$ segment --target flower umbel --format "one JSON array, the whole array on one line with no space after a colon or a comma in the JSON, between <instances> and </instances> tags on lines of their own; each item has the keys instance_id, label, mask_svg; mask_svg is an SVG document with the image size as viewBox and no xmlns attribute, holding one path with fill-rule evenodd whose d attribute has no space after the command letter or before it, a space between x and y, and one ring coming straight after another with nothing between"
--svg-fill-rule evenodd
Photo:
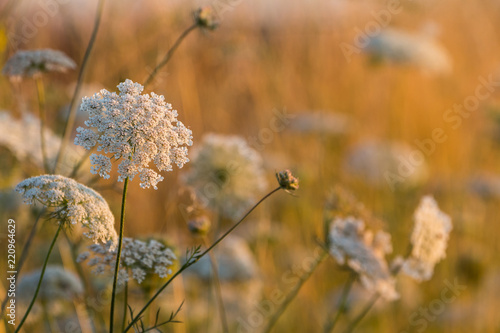
<instances>
[{"instance_id":1,"label":"flower umbel","mask_svg":"<svg viewBox=\"0 0 500 333\"><path fill-rule=\"evenodd\" d=\"M367 289L378 293L384 298L388 300L393 300L399 297L395 289L395 282L389 271L388 265L385 259L386 254L392 252L392 247L389 234L379 231L374 236L372 232L365 230L365 225L363 221L350 217L342 218L338 218L333 221L330 227L329 237L330 253L337 261L341 265L347 264L351 269L358 273L362 284Z\"/></svg>"},{"instance_id":2,"label":"flower umbel","mask_svg":"<svg viewBox=\"0 0 500 333\"><path fill-rule=\"evenodd\" d=\"M293 176L292 172L289 170L285 170L278 173L276 173L276 177L280 186L285 190L291 190L289 191L297 190L299 187L299 179Z\"/></svg>"},{"instance_id":3,"label":"flower umbel","mask_svg":"<svg viewBox=\"0 0 500 333\"><path fill-rule=\"evenodd\" d=\"M446 249L450 231L452 230L451 218L440 210L435 200L430 196L424 196L414 214L415 225L411 237L412 251L410 256L404 263L402 267L403 272L408 275L419 281L428 280L432 277L435 265L442 259L446 257Z\"/></svg>"},{"instance_id":4,"label":"flower umbel","mask_svg":"<svg viewBox=\"0 0 500 333\"><path fill-rule=\"evenodd\" d=\"M12 56L6 63L2 71L3 74L10 77L11 79L18 80L24 77L31 77L52 71L65 72L69 69L74 69L76 66L75 62L62 52L60 51L49 49L41 49L39 50L35 50L19 51Z\"/></svg>"},{"instance_id":5,"label":"flower umbel","mask_svg":"<svg viewBox=\"0 0 500 333\"><path fill-rule=\"evenodd\" d=\"M140 284L149 277L156 275L160 278L165 278L172 273L172 267L177 259L173 251L161 242L154 239L143 241L126 237L123 240L123 248L120 263L120 269L118 277L118 284L122 285L130 279L130 272L132 278ZM94 267L93 273L98 274L114 270L116 261L116 249L111 248L111 243L105 244L96 244L89 246L89 252L83 252L77 259L78 262L82 262L92 257L88 262L88 265Z\"/></svg>"},{"instance_id":6,"label":"flower umbel","mask_svg":"<svg viewBox=\"0 0 500 333\"><path fill-rule=\"evenodd\" d=\"M71 179L58 175L43 175L24 180L17 185L15 189L22 195L25 202L31 204L38 202L47 207L56 209L53 215L57 217L60 223L80 224L88 230L83 234L95 243L99 241L104 243L110 240L114 247L118 238L114 225L114 218L107 203L100 194L89 188Z\"/></svg>"},{"instance_id":7,"label":"flower umbel","mask_svg":"<svg viewBox=\"0 0 500 333\"><path fill-rule=\"evenodd\" d=\"M90 158L92 165L91 172L105 178L109 178L112 167L111 158L121 161L118 167L118 181L122 181L127 177L132 180L138 174L140 179L142 188L157 187L158 182L162 181L163 177L151 168L149 164L153 163L159 171L171 171L174 163L180 168L189 161L187 157L187 146L192 146L192 132L181 122L177 120L177 111L172 109L171 105L165 102L164 96L153 93L149 94L140 94L145 87L128 79L118 85L119 94L112 93L104 89L90 97L85 97L82 101L81 110L89 112L89 119L84 123L88 128L79 127L75 141L75 145L80 145L89 150L95 147L104 153L98 154L92 154Z\"/></svg>"}]
</instances>

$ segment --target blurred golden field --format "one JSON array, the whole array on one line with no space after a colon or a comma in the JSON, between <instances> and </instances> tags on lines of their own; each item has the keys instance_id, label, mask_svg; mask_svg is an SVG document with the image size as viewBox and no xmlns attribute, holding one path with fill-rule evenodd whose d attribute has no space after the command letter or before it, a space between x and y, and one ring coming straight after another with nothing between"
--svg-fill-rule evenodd
<instances>
[{"instance_id":1,"label":"blurred golden field","mask_svg":"<svg viewBox=\"0 0 500 333\"><path fill-rule=\"evenodd\" d=\"M436 29L435 38L450 55L452 67L448 73L427 73L416 66L377 61L362 51L346 58L340 44L353 44L358 33L375 20L374 13L387 10L389 2L376 0L324 1L146 1L106 1L102 22L84 80L84 94L90 95L102 88L115 92L117 84L128 78L142 83L181 33L192 23L192 11L200 5L218 6L220 25L215 31L195 30L182 44L146 91L161 94L179 113L179 119L192 130L195 148L205 133L235 134L243 137L262 154L270 190L277 186L275 172L289 168L300 180L300 189L291 196L281 191L263 203L234 233L247 240L258 264L260 292L244 313L228 312L234 324L231 332L259 332L277 305L268 301L277 293L287 294L307 268L324 235L324 204L329 194L338 184L352 192L383 224L383 229L391 234L394 251L388 260L405 253L413 226L412 215L423 195L432 194L442 210L451 217L453 225L446 258L437 265L430 281L419 283L400 275L396 285L401 298L391 303L380 299L355 331L360 332L499 332L500 244L497 240L500 193L500 83L493 87L472 111L455 128L445 119L447 110L473 96L484 79L500 77L500 2L493 0L401 1L401 11L390 15L388 27L413 32L429 27ZM166 178L156 189L141 189L136 181L131 182L127 202L125 236L157 235L166 238L182 258L187 248L200 243L190 235L183 212L181 175L190 168L189 162L184 168L161 174ZM409 186L391 186L389 182L371 184L351 173L345 159L353 148L370 140L403 142L418 151L417 143L432 138L434 129L441 128L447 138L424 157L429 168L423 180ZM340 291L349 275L330 257L323 261L276 324L273 332L322 332L325 321L336 309ZM91 33L97 1L61 1L53 16L17 49L51 48L63 51L80 66ZM175 310L186 299L178 318L183 324L169 324L160 329L165 332L220 332L216 307L206 283L189 288L189 277L165 292L161 302L163 315ZM70 102L79 67L71 72L44 75L47 98L47 126L60 135L65 121L64 109ZM0 19L1 66L16 50L12 44L13 33L21 34L23 22L44 9L41 0L20 0L12 2L3 0L10 11ZM34 80L12 83L4 76L0 76L0 108L17 118L26 112L38 115ZM27 206L4 202L0 205L2 254L8 217L17 221L17 240L21 245L35 219ZM2 193L10 193L19 181L43 172L13 160L4 149L0 161ZM337 134L313 128L300 131L293 127L307 114L337 115L349 125ZM38 231L24 273L40 267L56 228L47 221ZM448 283L457 281L467 288L423 322L415 323L416 313L437 303ZM108 201L118 222L122 185L111 178L91 185ZM335 331L342 332L349 318L353 318L369 299L359 283L355 283L347 310ZM49 263L68 263L62 238ZM284 126L273 131L276 112L289 115ZM88 163L81 169L77 181L91 180ZM2 300L6 285L4 264L6 259L2 255ZM198 299L212 298L212 306L197 305ZM258 323L251 329L240 323L252 321ZM134 302L144 304L138 291Z\"/></svg>"}]
</instances>

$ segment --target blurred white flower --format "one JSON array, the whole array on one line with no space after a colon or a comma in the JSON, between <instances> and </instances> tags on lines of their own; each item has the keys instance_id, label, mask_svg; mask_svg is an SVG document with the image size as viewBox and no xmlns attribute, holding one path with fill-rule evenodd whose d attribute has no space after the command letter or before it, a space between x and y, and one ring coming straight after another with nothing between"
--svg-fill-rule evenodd
<instances>
[{"instance_id":1,"label":"blurred white flower","mask_svg":"<svg viewBox=\"0 0 500 333\"><path fill-rule=\"evenodd\" d=\"M195 188L200 201L210 208L233 220L238 218L254 203L257 197L266 189L267 185L262 166L262 159L258 152L251 148L244 139L238 136L231 136L212 134L207 134L203 139L201 145L197 147L193 154L190 171L184 175L184 179L187 184Z\"/></svg>"},{"instance_id":2,"label":"blurred white flower","mask_svg":"<svg viewBox=\"0 0 500 333\"><path fill-rule=\"evenodd\" d=\"M255 258L246 241L240 237L233 235L229 235L213 250L216 260L218 268L218 274L221 281L237 281L241 282L251 280L258 277L258 266ZM203 256L190 270L191 273L196 275L205 280L209 280L212 275L212 268L209 256Z\"/></svg>"},{"instance_id":3,"label":"blurred white flower","mask_svg":"<svg viewBox=\"0 0 500 333\"><path fill-rule=\"evenodd\" d=\"M452 62L448 52L431 37L423 33L411 33L400 30L392 29L387 29L370 38L364 50L366 52L377 58L395 63L408 64L415 66L424 71L433 74L446 74L451 72L452 68Z\"/></svg>"},{"instance_id":4,"label":"blurred white flower","mask_svg":"<svg viewBox=\"0 0 500 333\"><path fill-rule=\"evenodd\" d=\"M40 168L43 169L43 161L40 140L40 120L31 114L26 114L20 119L15 119L6 111L0 111L0 145L5 147L13 153L19 161L25 162L30 161ZM44 134L46 142L46 149L49 165L53 164L56 158L62 139L46 128ZM74 147L71 149L66 149L61 161L61 170L70 172L82 157L85 152L79 147Z\"/></svg>"},{"instance_id":5,"label":"blurred white flower","mask_svg":"<svg viewBox=\"0 0 500 333\"><path fill-rule=\"evenodd\" d=\"M413 149L407 144L400 142L366 141L352 148L348 153L344 161L343 169L348 173L356 177L373 186L382 186L387 184L410 187L419 185L428 179L428 166L424 156L420 151ZM414 155L418 153L421 158L415 160Z\"/></svg>"},{"instance_id":6,"label":"blurred white flower","mask_svg":"<svg viewBox=\"0 0 500 333\"><path fill-rule=\"evenodd\" d=\"M47 266L39 292L37 299L43 302L52 302L60 300L71 301L82 295L84 290L82 283L78 277L73 273L66 270L60 266ZM25 303L31 301L39 281L41 274L41 268L20 278L17 285L17 296L21 302Z\"/></svg>"},{"instance_id":7,"label":"blurred white flower","mask_svg":"<svg viewBox=\"0 0 500 333\"><path fill-rule=\"evenodd\" d=\"M379 293L382 297L388 300L393 300L399 297L395 289L395 280L391 275L387 263L384 256L392 251L392 247L389 233L378 231L374 236L372 232L365 230L365 225L363 221L350 217L341 219L337 218L331 224L329 234L329 240L330 252L340 265L346 265L359 274L360 280L364 287L368 290Z\"/></svg>"},{"instance_id":8,"label":"blurred white flower","mask_svg":"<svg viewBox=\"0 0 500 333\"><path fill-rule=\"evenodd\" d=\"M311 111L307 112L295 113L289 127L292 132L307 134L310 133L314 133L324 135L343 135L347 133L350 125L348 116L337 112L329 111Z\"/></svg>"},{"instance_id":9,"label":"blurred white flower","mask_svg":"<svg viewBox=\"0 0 500 333\"><path fill-rule=\"evenodd\" d=\"M446 257L446 249L450 232L452 228L451 218L440 210L435 200L430 196L424 196L414 214L414 228L411 237L412 251L410 257L403 263L402 270L403 272L418 281L429 280L432 276L436 264Z\"/></svg>"},{"instance_id":10,"label":"blurred white flower","mask_svg":"<svg viewBox=\"0 0 500 333\"><path fill-rule=\"evenodd\" d=\"M171 105L165 102L164 96L153 93L149 94L140 94L145 87L128 79L118 85L119 94L112 93L104 89L90 97L83 98L81 110L89 112L89 119L85 123L88 128L78 127L75 143L89 150L95 147L103 154L92 154L90 158L92 165L91 172L105 178L109 178L112 166L111 159L121 160L118 169L118 181L122 181L126 178L132 179L138 174L141 182L140 186L144 188L155 187L164 178L151 168L149 163L153 163L159 171L171 171L174 163L180 168L189 161L187 157L187 146L192 146L192 132L185 127L183 123L177 120L177 111L172 109Z\"/></svg>"},{"instance_id":11,"label":"blurred white flower","mask_svg":"<svg viewBox=\"0 0 500 333\"><path fill-rule=\"evenodd\" d=\"M75 62L61 51L49 49L41 49L37 50L17 51L13 56L8 59L3 68L2 73L3 74L15 80L19 80L23 77L32 77L47 72L55 71L60 72L65 72L69 69L74 69L76 66Z\"/></svg>"},{"instance_id":12,"label":"blurred white flower","mask_svg":"<svg viewBox=\"0 0 500 333\"><path fill-rule=\"evenodd\" d=\"M129 281L131 277L140 284L145 280L149 280L152 276L156 275L161 279L165 278L172 273L172 268L177 258L173 251L160 241L153 239L146 241L124 237L120 263L121 267L119 273L118 280L118 284L122 285ZM105 244L94 244L89 247L89 251L81 253L77 259L78 263L88 260L88 266L94 267L93 273L98 275L107 272L113 273L116 263L117 249L112 247L111 243Z\"/></svg>"},{"instance_id":13,"label":"blurred white flower","mask_svg":"<svg viewBox=\"0 0 500 333\"><path fill-rule=\"evenodd\" d=\"M114 247L117 240L117 235L114 225L114 218L107 203L100 194L72 179L57 175L42 175L27 179L19 183L15 188L17 192L21 193L25 202L29 204L41 203L43 205L50 208L54 208L54 214L58 219L60 223L68 222L72 224L80 224L88 230L82 234L89 238L95 243L111 241Z\"/></svg>"}]
</instances>

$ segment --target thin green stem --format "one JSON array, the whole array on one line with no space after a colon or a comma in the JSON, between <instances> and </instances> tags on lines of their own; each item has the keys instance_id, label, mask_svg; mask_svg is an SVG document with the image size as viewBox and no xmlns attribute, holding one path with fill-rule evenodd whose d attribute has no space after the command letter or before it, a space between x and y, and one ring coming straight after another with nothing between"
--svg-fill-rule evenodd
<instances>
[{"instance_id":1,"label":"thin green stem","mask_svg":"<svg viewBox=\"0 0 500 333\"><path fill-rule=\"evenodd\" d=\"M35 302L39 292L43 279L44 275L49 259L51 253L53 249L57 239L64 224L60 223L56 233L49 248L49 250L46 256L41 272L40 277L35 293L29 306L24 316L18 326L15 332L15 333L19 332L21 328L26 320Z\"/></svg>"},{"instance_id":2,"label":"thin green stem","mask_svg":"<svg viewBox=\"0 0 500 333\"><path fill-rule=\"evenodd\" d=\"M209 252L209 256L212 268L213 274L214 290L216 295L216 299L219 311L219 314L223 330L224 333L229 333L229 328L223 301L222 295L221 286L218 270L218 266L216 258L213 252ZM208 242L205 236L204 241L206 247L208 247Z\"/></svg>"},{"instance_id":3,"label":"thin green stem","mask_svg":"<svg viewBox=\"0 0 500 333\"><path fill-rule=\"evenodd\" d=\"M49 167L47 154L46 147L45 135L44 130L45 132L46 108L46 104L45 91L42 77L40 75L35 77L35 81L36 85L38 100L39 113L40 123L40 138L42 157L43 165L45 173L49 172Z\"/></svg>"},{"instance_id":4,"label":"thin green stem","mask_svg":"<svg viewBox=\"0 0 500 333\"><path fill-rule=\"evenodd\" d=\"M84 77L85 70L86 70L91 53L96 40L97 35L101 20L104 6L105 0L99 0L96 13L93 30L86 50L83 59L78 76L77 83L70 103L68 116L67 118L65 127L63 131L63 136L56 160L54 166L53 173L56 173L58 165L66 147L73 129L77 113L76 102L80 92Z\"/></svg>"},{"instance_id":5,"label":"thin green stem","mask_svg":"<svg viewBox=\"0 0 500 333\"><path fill-rule=\"evenodd\" d=\"M349 277L344 286L339 304L338 309L333 319L328 321L327 322L324 329L324 333L327 333L332 332L336 325L341 315L345 312L349 293L356 278L356 274L355 272L351 272Z\"/></svg>"},{"instance_id":6,"label":"thin green stem","mask_svg":"<svg viewBox=\"0 0 500 333\"><path fill-rule=\"evenodd\" d=\"M171 282L185 270L194 264L213 249L217 245L238 226L239 226L250 213L265 200L269 197L276 192L281 189L281 187L277 187L262 198L236 223L225 233L214 242L209 248L199 255L196 256L195 260L189 260L163 285L159 289L145 305L139 312L131 321L124 331L125 333L132 328L135 323L139 320L144 312Z\"/></svg>"},{"instance_id":7,"label":"thin green stem","mask_svg":"<svg viewBox=\"0 0 500 333\"><path fill-rule=\"evenodd\" d=\"M123 310L123 314L121 330L123 331L125 327L126 323L127 315L128 307L127 309L128 299L128 282L125 282L124 291Z\"/></svg>"},{"instance_id":8,"label":"thin green stem","mask_svg":"<svg viewBox=\"0 0 500 333\"><path fill-rule=\"evenodd\" d=\"M29 250L36 232L39 221L47 209L43 208L41 212L36 219L30 231L30 232L21 252L21 255L17 264L15 276L17 282L17 278L20 274L22 268L28 256ZM0 315L4 315L3 314L9 298L7 294L2 302Z\"/></svg>"},{"instance_id":9,"label":"thin green stem","mask_svg":"<svg viewBox=\"0 0 500 333\"><path fill-rule=\"evenodd\" d=\"M297 295L303 285L310 277L322 261L323 262L327 257L329 252L324 251L321 255L313 264L311 268L302 275L297 283L288 294L285 299L280 306L272 316L268 322L266 326L262 332L267 333L271 331L271 330L289 305Z\"/></svg>"},{"instance_id":10,"label":"thin green stem","mask_svg":"<svg viewBox=\"0 0 500 333\"><path fill-rule=\"evenodd\" d=\"M166 65L173 55L176 50L184 39L188 36L190 32L197 28L198 24L193 24L193 25L186 29L178 38L175 42L174 44L169 50L164 57L160 62L153 70L145 81L143 85L145 88L148 84L152 83L151 82L157 74L160 69L165 65Z\"/></svg>"},{"instance_id":11,"label":"thin green stem","mask_svg":"<svg viewBox=\"0 0 500 333\"><path fill-rule=\"evenodd\" d=\"M118 247L114 273L112 294L111 298L110 319L109 328L110 326L109 332L111 333L113 332L114 316L114 311L116 292L117 284L117 280L120 264L121 257L122 245L124 230L125 210L126 198L128 186L129 179L127 176L124 181L124 185L122 199L121 211L120 226Z\"/></svg>"}]
</instances>

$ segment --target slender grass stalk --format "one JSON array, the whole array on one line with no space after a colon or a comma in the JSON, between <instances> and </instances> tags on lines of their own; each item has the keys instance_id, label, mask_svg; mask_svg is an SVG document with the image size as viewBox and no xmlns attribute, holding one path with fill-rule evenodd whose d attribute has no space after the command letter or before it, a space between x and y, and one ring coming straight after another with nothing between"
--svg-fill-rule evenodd
<instances>
[{"instance_id":1,"label":"slender grass stalk","mask_svg":"<svg viewBox=\"0 0 500 333\"><path fill-rule=\"evenodd\" d=\"M128 282L125 282L124 290L123 309L123 316L122 320L121 331L123 331L125 327L126 323L128 307L127 308L128 300Z\"/></svg>"},{"instance_id":2,"label":"slender grass stalk","mask_svg":"<svg viewBox=\"0 0 500 333\"><path fill-rule=\"evenodd\" d=\"M118 246L113 282L113 286L111 298L110 319L109 328L109 332L113 333L114 315L114 310L116 294L117 280L120 264L121 257L122 245L124 230L125 208L127 191L128 187L129 178L127 176L124 181L124 184L122 198L121 214L120 223L119 239Z\"/></svg>"},{"instance_id":3,"label":"slender grass stalk","mask_svg":"<svg viewBox=\"0 0 500 333\"><path fill-rule=\"evenodd\" d=\"M124 330L123 332L126 332L131 329L134 325L141 317L144 312L153 302L170 283L185 270L194 264L208 253L224 239L228 235L237 227L241 224L250 213L265 200L273 194L283 188L277 187L262 198L237 222L227 231L221 236L208 248L202 253L196 256L194 260L189 260L164 284L160 288L136 315L132 319L128 326Z\"/></svg>"},{"instance_id":4,"label":"slender grass stalk","mask_svg":"<svg viewBox=\"0 0 500 333\"><path fill-rule=\"evenodd\" d=\"M222 296L220 279L218 272L218 266L216 258L212 251L209 255L211 265L213 273L214 291L215 291L217 304L222 327L224 333L229 333L229 328L223 300ZM205 247L208 247L208 242L205 236L203 240Z\"/></svg>"},{"instance_id":5,"label":"slender grass stalk","mask_svg":"<svg viewBox=\"0 0 500 333\"><path fill-rule=\"evenodd\" d=\"M93 47L95 43L102 16L105 0L99 0L96 13L93 30L83 58L74 92L70 103L68 117L67 117L60 148L54 164L53 173L55 174L61 158L67 145L75 123L77 109L76 108L76 101L82 86L84 76Z\"/></svg>"},{"instance_id":6,"label":"slender grass stalk","mask_svg":"<svg viewBox=\"0 0 500 333\"><path fill-rule=\"evenodd\" d=\"M60 223L58 227L57 231L54 237L50 246L44 262L40 276L40 277L36 290L31 302L24 316L15 331L15 333L19 332L31 311L40 290L40 289L44 275L49 259L51 253L53 249L57 239L64 224Z\"/></svg>"},{"instance_id":7,"label":"slender grass stalk","mask_svg":"<svg viewBox=\"0 0 500 333\"><path fill-rule=\"evenodd\" d=\"M160 69L165 65L166 65L173 55L176 50L184 39L189 35L189 33L198 27L199 26L195 23L186 29L178 38L173 45L168 51L164 57L160 62L153 70L145 81L143 85L145 87L151 83L151 82L157 74Z\"/></svg>"},{"instance_id":8,"label":"slender grass stalk","mask_svg":"<svg viewBox=\"0 0 500 333\"><path fill-rule=\"evenodd\" d=\"M328 320L326 324L324 329L324 333L332 332L336 325L341 315L345 312L349 293L356 278L356 272L351 272L349 277L344 286L338 308L334 318L330 320Z\"/></svg>"},{"instance_id":9,"label":"slender grass stalk","mask_svg":"<svg viewBox=\"0 0 500 333\"><path fill-rule=\"evenodd\" d=\"M21 249L21 254L15 270L16 281L20 273L25 261L28 256L29 250L36 232L39 221L47 209L43 208L41 212L36 219L32 227L25 243L22 250ZM0 315L3 315L6 306L9 298L6 293L6 295L3 301L2 300Z\"/></svg>"},{"instance_id":10,"label":"slender grass stalk","mask_svg":"<svg viewBox=\"0 0 500 333\"><path fill-rule=\"evenodd\" d=\"M280 306L272 316L265 327L262 332L265 333L269 333L289 305L297 295L303 285L310 277L322 261L323 262L327 257L329 252L324 251L318 259L314 262L312 267L306 272L302 275L297 283L288 294L285 299Z\"/></svg>"},{"instance_id":11,"label":"slender grass stalk","mask_svg":"<svg viewBox=\"0 0 500 333\"><path fill-rule=\"evenodd\" d=\"M40 138L42 157L43 165L45 173L49 172L49 167L46 146L45 136L44 132L45 128L46 112L46 104L45 91L42 77L39 75L35 77L36 88L37 90L39 113L40 123Z\"/></svg>"}]
</instances>

